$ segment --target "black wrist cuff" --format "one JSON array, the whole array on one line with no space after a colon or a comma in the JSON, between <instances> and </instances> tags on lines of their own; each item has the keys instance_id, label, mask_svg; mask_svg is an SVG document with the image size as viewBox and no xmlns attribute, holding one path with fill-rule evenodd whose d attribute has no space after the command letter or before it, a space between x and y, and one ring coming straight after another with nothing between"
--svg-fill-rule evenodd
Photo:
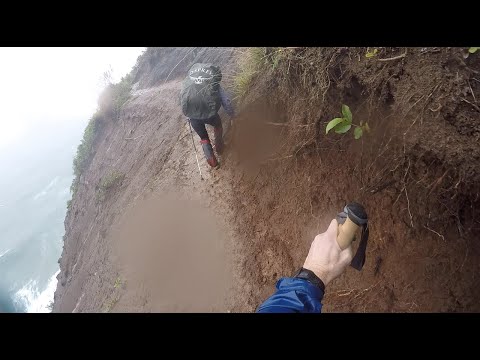
<instances>
[{"instance_id":1,"label":"black wrist cuff","mask_svg":"<svg viewBox=\"0 0 480 360\"><path fill-rule=\"evenodd\" d=\"M298 278L303 279L308 281L312 284L320 288L324 294L325 288L325 286L323 282L319 277L315 275L315 273L310 270L306 269L302 267L296 274L293 278Z\"/></svg>"}]
</instances>

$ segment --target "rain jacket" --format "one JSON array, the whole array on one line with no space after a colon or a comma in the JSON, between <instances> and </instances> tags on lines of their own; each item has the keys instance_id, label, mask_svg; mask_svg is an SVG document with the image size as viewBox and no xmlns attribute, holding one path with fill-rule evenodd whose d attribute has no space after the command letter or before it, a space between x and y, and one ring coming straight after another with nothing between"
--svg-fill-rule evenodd
<instances>
[{"instance_id":1,"label":"rain jacket","mask_svg":"<svg viewBox=\"0 0 480 360\"><path fill-rule=\"evenodd\" d=\"M232 102L230 98L224 89L220 86L219 91L221 102L222 105L227 114L231 117L233 117L235 116L235 112L233 107Z\"/></svg>"},{"instance_id":2,"label":"rain jacket","mask_svg":"<svg viewBox=\"0 0 480 360\"><path fill-rule=\"evenodd\" d=\"M297 278L281 278L276 285L276 292L271 296L262 304L258 307L257 312L260 313L320 313L322 308L321 301L324 295L323 291L318 287L306 280Z\"/></svg>"}]
</instances>

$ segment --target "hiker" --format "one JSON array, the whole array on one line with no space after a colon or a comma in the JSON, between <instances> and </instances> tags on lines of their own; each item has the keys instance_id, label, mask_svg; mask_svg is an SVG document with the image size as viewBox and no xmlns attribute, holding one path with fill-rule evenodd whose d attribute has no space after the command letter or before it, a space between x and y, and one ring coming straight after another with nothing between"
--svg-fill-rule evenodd
<instances>
[{"instance_id":1,"label":"hiker","mask_svg":"<svg viewBox=\"0 0 480 360\"><path fill-rule=\"evenodd\" d=\"M325 233L317 235L312 243L308 254L303 266L295 276L290 278L281 278L276 285L276 292L265 301L256 311L260 313L291 313L295 312L312 313L320 313L322 308L321 302L324 295L325 286L343 273L352 260L352 247L350 246L342 251L337 242L337 233L338 225L337 220L333 219Z\"/></svg>"},{"instance_id":2,"label":"hiker","mask_svg":"<svg viewBox=\"0 0 480 360\"><path fill-rule=\"evenodd\" d=\"M206 124L213 126L215 139L214 142L217 154L221 154L224 148L222 123L218 112L221 105L232 119L235 115L231 101L227 94L220 85L222 74L219 68L209 63L196 63L190 69L182 84L181 99L182 111L199 137L208 164L214 168L218 166L218 162L213 150L206 128Z\"/></svg>"}]
</instances>

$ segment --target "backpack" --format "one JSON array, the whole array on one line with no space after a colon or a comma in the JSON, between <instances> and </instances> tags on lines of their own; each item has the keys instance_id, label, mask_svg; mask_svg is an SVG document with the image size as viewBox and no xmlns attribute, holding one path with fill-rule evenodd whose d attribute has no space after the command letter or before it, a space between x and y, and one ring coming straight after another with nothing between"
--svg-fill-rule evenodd
<instances>
[{"instance_id":1,"label":"backpack","mask_svg":"<svg viewBox=\"0 0 480 360\"><path fill-rule=\"evenodd\" d=\"M189 118L202 120L210 118L217 114L221 106L220 87L220 82L222 78L222 74L220 68L210 63L195 63L190 69L182 84L181 97L181 103L183 114Z\"/></svg>"}]
</instances>

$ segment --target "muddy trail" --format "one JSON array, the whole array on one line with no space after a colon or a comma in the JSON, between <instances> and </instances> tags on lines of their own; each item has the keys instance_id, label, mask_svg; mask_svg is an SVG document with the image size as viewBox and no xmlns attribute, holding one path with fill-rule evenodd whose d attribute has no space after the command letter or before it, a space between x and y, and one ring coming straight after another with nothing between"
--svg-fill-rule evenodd
<instances>
[{"instance_id":1,"label":"muddy trail","mask_svg":"<svg viewBox=\"0 0 480 360\"><path fill-rule=\"evenodd\" d=\"M71 222L67 224L67 236L77 235L76 247L66 247L61 260L71 259L75 261L65 264L66 270L58 285L64 292L57 290L56 297L62 297L57 311L67 312L130 311L134 312L159 311L248 311L243 305L245 301L238 296L232 297L233 288L232 277L239 272L231 271L236 236L231 225L235 220L232 210L232 187L227 179L228 171L226 166L213 171L206 163L196 134L195 142L202 173L201 179L198 169L190 129L178 106L179 81L172 81L160 86L134 92L124 111L123 124L112 124L117 129L103 128L103 139L98 144L97 153L105 153L106 157L92 159L90 174L83 179L84 195L77 198L72 208ZM99 179L114 173L122 175L122 180L99 201ZM181 246L184 251L177 257L188 263L182 266L190 276L179 277L178 261L171 263L172 256ZM166 284L173 273L175 281L171 288ZM216 280L210 287L206 286L206 278ZM187 294L176 293L182 288L190 289ZM166 288L171 296L180 296L169 302ZM206 293L205 301L201 301L201 293ZM153 252L155 257L149 261L148 255ZM202 284L202 289L196 289L194 284ZM82 226L90 223L88 229ZM232 305L232 300L240 305ZM152 235L155 241L149 241Z\"/></svg>"},{"instance_id":2,"label":"muddy trail","mask_svg":"<svg viewBox=\"0 0 480 360\"><path fill-rule=\"evenodd\" d=\"M183 68L174 65L194 51L180 52L160 67L157 54L166 55L157 49L136 70L137 83L117 120L104 120L95 138L95 153L73 199L65 221L66 233L54 306L56 312L251 312L274 291L275 282L282 276L291 276L303 263L313 236L325 230L332 218L350 201L362 201L370 216L370 239L365 266L361 273L351 268L327 287L323 312L372 312L479 311L480 291L476 285L479 265L478 181L479 174L479 114L471 104L480 96L480 84L471 79L480 69L479 62L471 59L458 66L455 51L409 49L409 57L371 64L357 59L366 49L293 49L277 60L266 49L262 71L257 71L246 97L237 103L238 112L233 129L227 116L220 111L228 143L217 170L209 169L195 133L194 139L203 178L199 173L190 131L178 103ZM324 135L325 124L339 113L342 102L350 105L355 119L368 119L372 131L357 142L350 136ZM225 84L228 89L237 68L225 64ZM221 50L215 59L226 64L231 52ZM114 187L102 188L102 178L117 178ZM391 49L392 54L379 53L384 58L398 56L403 49ZM467 97L466 78L470 83L473 96ZM209 51L195 50L195 57L203 57Z\"/></svg>"}]
</instances>

